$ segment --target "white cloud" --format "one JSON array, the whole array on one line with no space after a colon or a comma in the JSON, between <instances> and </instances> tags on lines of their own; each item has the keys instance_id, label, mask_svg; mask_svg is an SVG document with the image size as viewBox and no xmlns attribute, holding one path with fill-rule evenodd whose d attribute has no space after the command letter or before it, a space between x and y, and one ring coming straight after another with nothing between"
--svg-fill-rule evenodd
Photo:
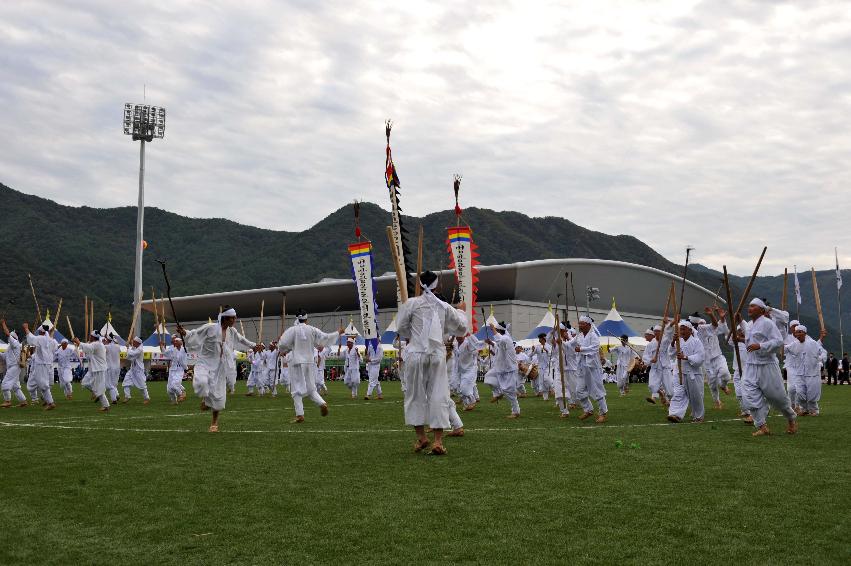
<instances>
[{"instance_id":1,"label":"white cloud","mask_svg":"<svg viewBox=\"0 0 851 566\"><path fill-rule=\"evenodd\" d=\"M0 4L0 62L6 74L0 85L0 182L65 203L108 207L135 204L138 148L120 133L121 108L126 101L139 101L145 83L149 102L168 107L166 138L148 148L147 204L195 217L228 216L240 222L275 229L301 230L356 196L383 204L383 119L394 118L394 153L403 183L403 204L407 213L422 214L451 207L451 174L464 173L463 204L520 211L532 215L561 215L594 230L635 235L671 259L679 262L686 244L696 245L695 260L748 273L762 245L769 245L764 271L776 273L791 264L831 267L833 245L842 245L840 262L851 266L851 246L845 246L843 213L851 136L843 125L850 109L851 14L843 2L674 2L477 3L305 2L197 3L33 2Z\"/></svg>"}]
</instances>

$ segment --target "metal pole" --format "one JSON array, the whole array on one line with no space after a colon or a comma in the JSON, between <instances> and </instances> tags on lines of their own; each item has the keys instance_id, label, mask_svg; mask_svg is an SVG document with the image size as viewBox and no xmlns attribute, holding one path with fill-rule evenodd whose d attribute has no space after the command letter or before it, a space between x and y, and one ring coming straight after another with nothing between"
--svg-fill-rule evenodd
<instances>
[{"instance_id":1,"label":"metal pole","mask_svg":"<svg viewBox=\"0 0 851 566\"><path fill-rule=\"evenodd\" d=\"M144 204L144 181L145 159L145 139L140 139L140 146L139 186L138 197L137 221L136 236L135 274L134 293L134 316L130 324L136 328L142 328L136 319L135 313L139 312L139 318L141 315L138 303L141 299L142 295L142 269L143 247Z\"/></svg>"}]
</instances>

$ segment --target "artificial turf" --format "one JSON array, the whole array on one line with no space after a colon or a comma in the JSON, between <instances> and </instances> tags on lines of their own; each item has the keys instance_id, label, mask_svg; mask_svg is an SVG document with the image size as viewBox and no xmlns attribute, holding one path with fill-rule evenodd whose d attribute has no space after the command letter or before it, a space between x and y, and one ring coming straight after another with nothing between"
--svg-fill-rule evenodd
<instances>
[{"instance_id":1,"label":"artificial turf","mask_svg":"<svg viewBox=\"0 0 851 566\"><path fill-rule=\"evenodd\" d=\"M523 417L507 421L508 405L483 403L474 412L462 412L467 436L447 439L448 456L438 457L412 453L413 433L404 427L399 383L384 384L384 401L351 400L341 383L330 383L330 415L324 419L308 401L305 424L290 424L293 406L288 394L273 398L230 396L219 434L208 434L209 414L200 412L194 397L177 408L168 404L162 382L150 384L152 403L144 407L138 397L104 415L75 382L75 399L48 413L34 407L0 411L0 468L4 482L0 504L0 564L178 564L359 563L382 564L510 563L677 564L847 564L851 558L851 455L848 426L851 421L851 386L824 386L821 417L801 419L800 434L787 437L782 416L768 419L774 436L752 439L751 428L736 420L735 398L725 397L725 410L707 409L707 423L666 425L663 408L645 403L646 386L638 385L623 399L608 385L610 420L605 426L560 419L553 404L534 397L521 400Z\"/></svg>"}]
</instances>

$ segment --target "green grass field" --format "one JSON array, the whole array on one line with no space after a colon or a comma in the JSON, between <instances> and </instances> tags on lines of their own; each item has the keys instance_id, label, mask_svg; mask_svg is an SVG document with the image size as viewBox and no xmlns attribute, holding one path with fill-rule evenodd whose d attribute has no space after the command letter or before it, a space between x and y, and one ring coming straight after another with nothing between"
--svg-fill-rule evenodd
<instances>
[{"instance_id":1,"label":"green grass field","mask_svg":"<svg viewBox=\"0 0 851 566\"><path fill-rule=\"evenodd\" d=\"M769 418L775 436L752 439L751 428L736 420L735 398L727 397L724 411L708 410L705 424L665 424L663 408L645 403L646 386L638 385L623 399L609 386L610 421L602 426L558 419L554 405L536 398L522 400L523 419L506 421L507 404L483 404L473 413L463 413L467 436L447 439L448 457L413 454L413 433L404 427L399 384L385 385L385 401L351 401L341 384L332 384L327 419L309 403L304 425L291 424L292 399L230 397L218 435L208 433L209 414L199 412L195 398L176 408L167 403L163 382L151 384L153 404L143 407L137 398L103 416L75 382L76 399L49 413L33 407L0 411L0 468L3 474L0 564L128 564L314 563L429 564L463 563L726 564L847 564L851 558L851 449L851 386L824 387L821 418L803 418L798 436L785 436L782 417Z\"/></svg>"}]
</instances>

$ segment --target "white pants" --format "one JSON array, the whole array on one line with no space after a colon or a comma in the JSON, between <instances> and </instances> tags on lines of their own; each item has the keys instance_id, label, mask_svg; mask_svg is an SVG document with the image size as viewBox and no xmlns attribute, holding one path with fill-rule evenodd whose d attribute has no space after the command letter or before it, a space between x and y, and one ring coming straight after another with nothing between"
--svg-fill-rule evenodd
<instances>
[{"instance_id":1,"label":"white pants","mask_svg":"<svg viewBox=\"0 0 851 566\"><path fill-rule=\"evenodd\" d=\"M485 383L492 386L494 396L502 395L510 404L512 414L520 414L520 409L519 402L517 398L517 372L513 370L503 372L499 372L492 368L485 376Z\"/></svg>"},{"instance_id":2,"label":"white pants","mask_svg":"<svg viewBox=\"0 0 851 566\"><path fill-rule=\"evenodd\" d=\"M229 368L226 374L226 386L227 390L233 393L235 392L237 377L237 373L235 365L234 368Z\"/></svg>"},{"instance_id":3,"label":"white pants","mask_svg":"<svg viewBox=\"0 0 851 566\"><path fill-rule=\"evenodd\" d=\"M463 423L458 413L454 402L450 399L447 407L449 418L450 423L450 427L453 431L462 428L463 428Z\"/></svg>"},{"instance_id":4,"label":"white pants","mask_svg":"<svg viewBox=\"0 0 851 566\"><path fill-rule=\"evenodd\" d=\"M379 381L380 363L376 364L370 363L367 366L369 383L366 395L371 396L374 390L378 396L382 396L382 389Z\"/></svg>"},{"instance_id":5,"label":"white pants","mask_svg":"<svg viewBox=\"0 0 851 566\"><path fill-rule=\"evenodd\" d=\"M474 367L460 373L460 393L462 397L462 401L465 406L469 406L476 402L478 398L476 390L477 368Z\"/></svg>"},{"instance_id":6,"label":"white pants","mask_svg":"<svg viewBox=\"0 0 851 566\"><path fill-rule=\"evenodd\" d=\"M618 365L616 372L616 380L618 388L621 393L624 393L628 385L629 380L628 375L627 368L620 365Z\"/></svg>"},{"instance_id":7,"label":"white pants","mask_svg":"<svg viewBox=\"0 0 851 566\"><path fill-rule=\"evenodd\" d=\"M782 377L777 361L767 364L746 364L744 368L745 372L743 383L745 401L754 419L754 425L758 428L765 425L770 406L781 412L789 420L795 419L796 415L783 387Z\"/></svg>"},{"instance_id":8,"label":"white pants","mask_svg":"<svg viewBox=\"0 0 851 566\"><path fill-rule=\"evenodd\" d=\"M798 406L799 397L798 392L798 388L801 383L801 379L792 368L787 368L787 378L786 382L787 392L791 405L794 407Z\"/></svg>"},{"instance_id":9,"label":"white pants","mask_svg":"<svg viewBox=\"0 0 851 566\"><path fill-rule=\"evenodd\" d=\"M750 415L750 412L747 406L744 398L742 380L737 368L733 374L732 378L734 386L736 398L740 409L740 413L744 415Z\"/></svg>"},{"instance_id":10,"label":"white pants","mask_svg":"<svg viewBox=\"0 0 851 566\"><path fill-rule=\"evenodd\" d=\"M91 372L92 378L91 388L92 392L104 408L109 407L110 403L107 397L106 392L107 370L102 370L104 371Z\"/></svg>"},{"instance_id":11,"label":"white pants","mask_svg":"<svg viewBox=\"0 0 851 566\"><path fill-rule=\"evenodd\" d=\"M687 408L691 408L691 414L693 419L704 419L704 387L702 374L684 372L682 386L677 379L674 386L674 394L670 401L668 414L683 419L685 415Z\"/></svg>"},{"instance_id":12,"label":"white pants","mask_svg":"<svg viewBox=\"0 0 851 566\"><path fill-rule=\"evenodd\" d=\"M602 370L598 367L592 367L582 364L579 368L579 381L577 391L577 397L584 411L588 413L593 412L593 406L591 399L597 402L600 415L605 415L608 411L607 406L605 389L603 385Z\"/></svg>"},{"instance_id":13,"label":"white pants","mask_svg":"<svg viewBox=\"0 0 851 566\"><path fill-rule=\"evenodd\" d=\"M227 373L228 369L225 364L221 363L215 368L211 369L203 364L197 363L194 369L193 388L197 396L203 399L206 406L215 411L219 411L224 409L226 404L227 380Z\"/></svg>"},{"instance_id":14,"label":"white pants","mask_svg":"<svg viewBox=\"0 0 851 566\"><path fill-rule=\"evenodd\" d=\"M725 387L730 380L730 375L726 360L722 354L709 360L704 366L707 374L707 379L712 397L715 402L720 402L720 390Z\"/></svg>"},{"instance_id":15,"label":"white pants","mask_svg":"<svg viewBox=\"0 0 851 566\"><path fill-rule=\"evenodd\" d=\"M360 370L359 366L354 368L350 368L345 371L344 378L343 380L345 384L350 390L353 398L357 396L357 394L360 382Z\"/></svg>"},{"instance_id":16,"label":"white pants","mask_svg":"<svg viewBox=\"0 0 851 566\"><path fill-rule=\"evenodd\" d=\"M326 405L325 401L318 393L315 386L315 366L311 363L306 364L289 364L290 392L293 399L294 409L296 416L304 416L304 411L303 398L307 397L318 406Z\"/></svg>"},{"instance_id":17,"label":"white pants","mask_svg":"<svg viewBox=\"0 0 851 566\"><path fill-rule=\"evenodd\" d=\"M798 402L797 403L804 411L811 414L815 414L819 413L819 402L821 394L821 388L822 384L820 374L813 376L802 376L799 380L799 385L797 389Z\"/></svg>"},{"instance_id":18,"label":"white pants","mask_svg":"<svg viewBox=\"0 0 851 566\"><path fill-rule=\"evenodd\" d=\"M11 399L12 393L14 393L18 401L22 402L26 401L26 398L22 391L20 383L20 369L16 362L14 365L8 368L3 378L1 386L4 400L9 402Z\"/></svg>"},{"instance_id":19,"label":"white pants","mask_svg":"<svg viewBox=\"0 0 851 566\"><path fill-rule=\"evenodd\" d=\"M51 386L53 379L53 369L52 364L42 364L32 363L32 373L29 378L34 384L34 388L38 390L46 404L54 404L50 385Z\"/></svg>"},{"instance_id":20,"label":"white pants","mask_svg":"<svg viewBox=\"0 0 851 566\"><path fill-rule=\"evenodd\" d=\"M172 401L177 401L179 397L183 394L184 390L182 386L183 370L178 368L178 371L169 371L167 382L167 393Z\"/></svg>"},{"instance_id":21,"label":"white pants","mask_svg":"<svg viewBox=\"0 0 851 566\"><path fill-rule=\"evenodd\" d=\"M450 395L444 353L430 354L415 352L409 352L406 356L404 365L406 388L404 403L405 423L410 426L429 426L433 429L445 429L450 427L449 412L449 405L452 401Z\"/></svg>"},{"instance_id":22,"label":"white pants","mask_svg":"<svg viewBox=\"0 0 851 566\"><path fill-rule=\"evenodd\" d=\"M114 368L107 368L105 376L106 376L106 392L111 401L116 401L119 396L118 385L120 378L120 367L116 367Z\"/></svg>"},{"instance_id":23,"label":"white pants","mask_svg":"<svg viewBox=\"0 0 851 566\"><path fill-rule=\"evenodd\" d=\"M72 390L72 384L73 378L72 371L70 366L66 367L62 367L58 368L59 382L63 392L67 395L71 394Z\"/></svg>"},{"instance_id":24,"label":"white pants","mask_svg":"<svg viewBox=\"0 0 851 566\"><path fill-rule=\"evenodd\" d=\"M144 370L134 369L132 369L126 373L122 384L124 390L125 398L129 400L130 396L131 386L141 390L145 400L149 400L149 395L146 383L146 376Z\"/></svg>"}]
</instances>

